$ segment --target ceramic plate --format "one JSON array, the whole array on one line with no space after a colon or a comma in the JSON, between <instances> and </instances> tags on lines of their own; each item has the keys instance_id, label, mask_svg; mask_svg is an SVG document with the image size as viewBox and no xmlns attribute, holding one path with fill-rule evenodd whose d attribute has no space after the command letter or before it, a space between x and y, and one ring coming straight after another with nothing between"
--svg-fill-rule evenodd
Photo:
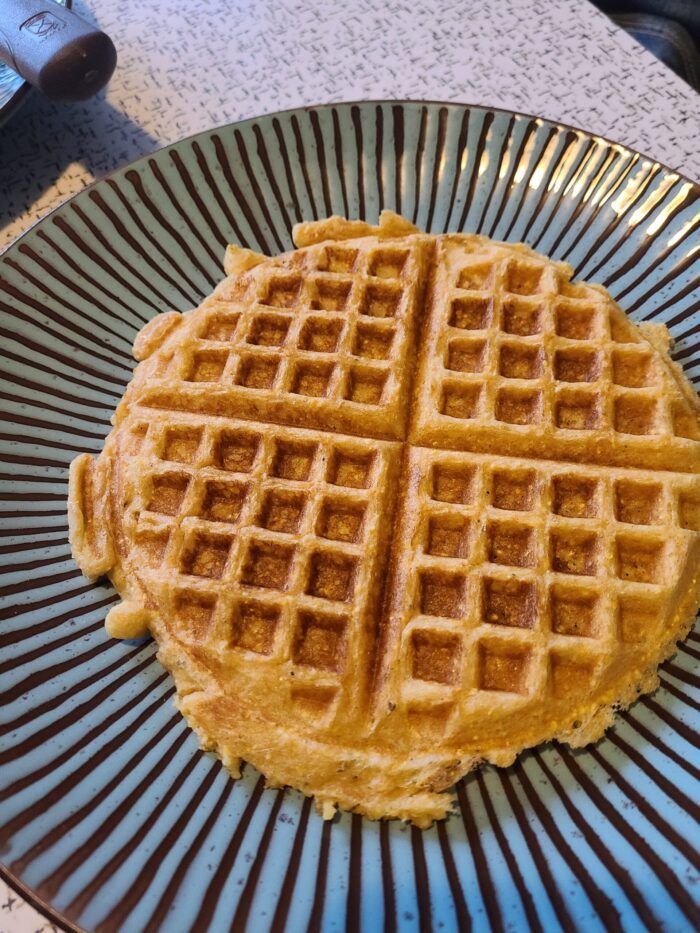
<instances>
[{"instance_id":1,"label":"ceramic plate","mask_svg":"<svg viewBox=\"0 0 700 933\"><path fill-rule=\"evenodd\" d=\"M573 265L578 275L604 284L634 318L666 322L676 340L674 353L694 382L700 381L700 240L699 187L651 160L596 136L530 117L473 106L391 102L319 107L271 115L200 134L142 159L77 195L17 241L0 259L3 485L0 507L3 602L1 614L0 845L7 878L64 929L144 931L307 929L646 929L687 930L699 927L693 819L698 816L696 731L700 721L699 634L693 634L661 671L661 688L622 715L603 742L579 752L552 745L526 753L509 769L484 768L459 784L456 814L425 833L397 823L376 823L345 814L325 824L297 792L267 790L252 767L235 783L198 743L172 705L173 683L154 658L154 644L110 641L102 620L117 597L108 582L87 583L69 556L65 507L68 462L80 451L98 452L132 368L131 343L141 325L160 310L192 308L220 279L223 250L230 240L272 254L290 247L293 223L336 213L375 220L382 207L396 209L430 231L468 230L530 246Z\"/></svg>"}]
</instances>

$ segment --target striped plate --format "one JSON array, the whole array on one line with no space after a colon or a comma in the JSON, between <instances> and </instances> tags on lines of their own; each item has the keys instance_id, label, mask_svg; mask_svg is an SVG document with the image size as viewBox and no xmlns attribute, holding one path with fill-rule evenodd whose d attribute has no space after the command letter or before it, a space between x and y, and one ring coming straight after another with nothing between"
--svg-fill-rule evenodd
<instances>
[{"instance_id":1,"label":"striped plate","mask_svg":"<svg viewBox=\"0 0 700 933\"><path fill-rule=\"evenodd\" d=\"M102 620L117 597L107 582L86 583L69 556L65 509L68 462L80 451L99 451L113 410L132 372L130 349L136 330L159 310L194 306L219 280L224 245L232 240L271 254L286 249L294 221L337 213L374 219L383 206L396 209L431 231L468 230L527 244L574 265L577 274L605 284L634 318L664 321L676 338L675 356L700 381L699 188L662 166L604 139L538 119L476 107L396 102L328 106L277 114L200 134L132 164L76 196L14 244L0 260L4 482L0 519L3 596L0 668L0 849L8 879L62 927L104 931L270 929L494 929L697 929L700 924L692 883L699 865L691 822L698 814L696 729L700 720L699 635L694 633L662 671L660 691L638 702L596 746L576 753L555 745L528 752L510 769L485 768L458 785L458 813L426 832L346 815L325 824L297 792L268 790L251 767L235 782L205 753L172 706L173 684L154 658L154 644L109 641Z\"/></svg>"}]
</instances>

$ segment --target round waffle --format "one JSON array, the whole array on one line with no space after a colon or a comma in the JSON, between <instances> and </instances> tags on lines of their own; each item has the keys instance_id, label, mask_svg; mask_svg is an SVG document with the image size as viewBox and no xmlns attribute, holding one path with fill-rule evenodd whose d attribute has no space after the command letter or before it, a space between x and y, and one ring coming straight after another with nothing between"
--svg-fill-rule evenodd
<instances>
[{"instance_id":1,"label":"round waffle","mask_svg":"<svg viewBox=\"0 0 700 933\"><path fill-rule=\"evenodd\" d=\"M289 784L314 797L327 816L339 805L374 817L401 817L424 826L450 809L445 789L482 761L507 765L522 748L556 737L577 746L598 738L612 721L613 710L656 686L656 668L689 628L698 606L700 542L700 436L697 398L669 356L665 329L634 326L601 288L571 281L571 269L526 249L468 235L428 236L387 212L377 228L336 218L295 228L296 251L271 259L229 247L225 280L196 311L155 317L135 340L138 366L99 458L82 455L72 464L69 509L73 553L87 575L109 574L124 600L106 619L111 635L130 638L150 629L177 684L179 709L234 774L241 758L255 764L273 785Z\"/></svg>"}]
</instances>

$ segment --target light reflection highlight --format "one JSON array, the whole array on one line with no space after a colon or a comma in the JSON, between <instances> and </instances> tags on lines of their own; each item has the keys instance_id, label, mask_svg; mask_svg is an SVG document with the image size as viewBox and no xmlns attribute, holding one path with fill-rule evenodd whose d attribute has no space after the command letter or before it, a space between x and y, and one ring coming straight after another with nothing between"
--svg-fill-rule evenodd
<instances>
[{"instance_id":1,"label":"light reflection highlight","mask_svg":"<svg viewBox=\"0 0 700 933\"><path fill-rule=\"evenodd\" d=\"M697 213L693 218L688 221L669 239L668 244L669 247L673 247L698 225L700 224L700 213Z\"/></svg>"},{"instance_id":2,"label":"light reflection highlight","mask_svg":"<svg viewBox=\"0 0 700 933\"><path fill-rule=\"evenodd\" d=\"M619 216L624 213L634 202L639 195L650 174L654 169L658 169L658 165L645 159L641 164L638 171L634 175L629 177L625 186L619 195L611 205L612 210Z\"/></svg>"},{"instance_id":3,"label":"light reflection highlight","mask_svg":"<svg viewBox=\"0 0 700 933\"><path fill-rule=\"evenodd\" d=\"M649 215L663 198L678 179L678 175L670 175L660 181L662 182L650 193L639 207L637 207L628 220L628 226L632 227L637 225Z\"/></svg>"}]
</instances>

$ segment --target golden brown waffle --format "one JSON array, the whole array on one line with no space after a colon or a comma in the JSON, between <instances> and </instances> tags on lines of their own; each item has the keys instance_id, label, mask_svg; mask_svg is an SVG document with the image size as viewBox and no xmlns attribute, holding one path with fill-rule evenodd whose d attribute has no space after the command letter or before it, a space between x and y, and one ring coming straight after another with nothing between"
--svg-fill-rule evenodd
<instances>
[{"instance_id":1,"label":"golden brown waffle","mask_svg":"<svg viewBox=\"0 0 700 933\"><path fill-rule=\"evenodd\" d=\"M654 685L659 646L669 652L680 627L692 618L698 595L694 583L700 557L698 478L688 474L621 469L411 448L406 466L402 516L395 536L394 571L383 661L381 715L391 706L393 712L382 721L388 743L395 734L415 733L416 741L442 741L458 755L499 752L536 743L569 726L571 744L583 744L612 722L611 704L633 697L639 684Z\"/></svg>"},{"instance_id":2,"label":"golden brown waffle","mask_svg":"<svg viewBox=\"0 0 700 933\"><path fill-rule=\"evenodd\" d=\"M260 263L241 275L231 274L189 321L169 318L179 322L166 354L158 355L156 367L143 373L142 403L157 408L244 417L391 439L404 438L408 400L402 384L402 375L410 370L414 356L414 338L429 238L413 234L401 238L370 236L347 242L314 245L276 260ZM233 268L238 257L232 253Z\"/></svg>"},{"instance_id":3,"label":"golden brown waffle","mask_svg":"<svg viewBox=\"0 0 700 933\"><path fill-rule=\"evenodd\" d=\"M700 431L693 410L697 400L687 397L667 361L601 288L571 281L571 268L546 259L524 246L495 243L479 236L440 237L420 367L411 441L434 446L667 469L700 470Z\"/></svg>"},{"instance_id":4,"label":"golden brown waffle","mask_svg":"<svg viewBox=\"0 0 700 933\"><path fill-rule=\"evenodd\" d=\"M103 455L114 459L117 535L130 543L123 570L142 592L134 592L135 601L149 593L166 615L171 630L195 655L215 659L220 676L249 680L256 691L263 687L268 702L297 717L312 712L315 726L355 707L358 693L368 690L361 676L361 659L371 651L378 611L377 586L386 556L400 453L398 444L229 420L203 419L162 413L142 418L138 406L128 424L113 435Z\"/></svg>"},{"instance_id":5,"label":"golden brown waffle","mask_svg":"<svg viewBox=\"0 0 700 933\"><path fill-rule=\"evenodd\" d=\"M428 237L394 215L384 214L379 228L337 218L296 228L297 251L271 260L232 247L227 254L227 279L200 308L185 315L163 314L144 328L134 345L139 364L99 459L83 455L72 464L69 512L73 553L86 574L109 573L124 600L107 616L108 631L121 638L151 630L178 689L178 705L207 748L214 748L235 774L240 757L258 766L272 785L289 784L315 797L327 816L339 805L375 817L401 817L424 825L444 815L451 801L442 791L483 760L505 765L524 747L555 737L577 746L598 737L611 722L613 710L656 686L656 667L687 631L699 602L700 446L695 395L669 357L665 328L637 329L600 288L570 282L571 270L529 251L473 236Z\"/></svg>"}]
</instances>

